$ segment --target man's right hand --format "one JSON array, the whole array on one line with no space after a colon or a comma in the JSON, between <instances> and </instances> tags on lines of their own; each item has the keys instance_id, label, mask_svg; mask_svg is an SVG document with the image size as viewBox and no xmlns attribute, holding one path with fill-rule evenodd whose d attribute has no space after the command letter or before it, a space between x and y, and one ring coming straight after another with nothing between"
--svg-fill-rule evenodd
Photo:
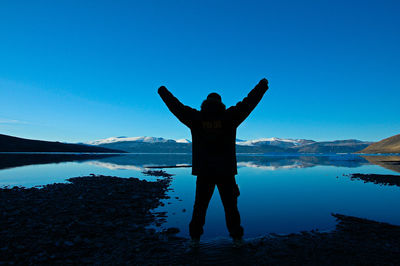
<instances>
[{"instance_id":1,"label":"man's right hand","mask_svg":"<svg viewBox=\"0 0 400 266\"><path fill-rule=\"evenodd\" d=\"M159 86L158 93L159 93L163 91L167 91L166 87L165 86L161 86L160 88Z\"/></svg>"}]
</instances>

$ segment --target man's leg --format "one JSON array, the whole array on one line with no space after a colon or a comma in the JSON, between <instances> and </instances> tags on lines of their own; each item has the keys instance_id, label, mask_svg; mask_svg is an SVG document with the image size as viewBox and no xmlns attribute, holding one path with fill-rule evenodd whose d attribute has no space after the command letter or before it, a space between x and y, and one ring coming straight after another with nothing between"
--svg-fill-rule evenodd
<instances>
[{"instance_id":1,"label":"man's leg","mask_svg":"<svg viewBox=\"0 0 400 266\"><path fill-rule=\"evenodd\" d=\"M211 198L215 188L215 184L209 181L202 177L197 177L196 186L196 190L195 201L193 211L192 219L189 226L190 235L192 239L199 239L203 232L203 227L205 223L206 212Z\"/></svg>"},{"instance_id":2,"label":"man's leg","mask_svg":"<svg viewBox=\"0 0 400 266\"><path fill-rule=\"evenodd\" d=\"M240 193L237 185L234 176L225 179L224 181L217 183L218 188L219 192L225 211L226 224L231 237L235 239L241 239L243 235L243 229L241 225L240 215L237 206L237 198Z\"/></svg>"}]
</instances>

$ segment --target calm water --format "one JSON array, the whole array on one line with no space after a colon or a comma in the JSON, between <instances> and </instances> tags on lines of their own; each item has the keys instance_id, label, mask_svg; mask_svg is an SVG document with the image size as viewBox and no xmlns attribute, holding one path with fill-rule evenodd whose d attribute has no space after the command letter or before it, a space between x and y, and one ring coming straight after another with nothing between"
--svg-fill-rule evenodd
<instances>
[{"instance_id":1,"label":"calm water","mask_svg":"<svg viewBox=\"0 0 400 266\"><path fill-rule=\"evenodd\" d=\"M290 155L266 155L262 156L240 155L238 159L238 173L237 180L241 194L238 200L238 204L246 237L254 237L270 233L287 233L313 229L330 230L335 227L335 219L329 214L337 213L366 218L400 225L400 214L398 204L400 197L400 187L392 187L354 181L342 175L356 173L399 174L394 171L370 163L362 157L351 155L300 156ZM51 159L42 155L2 155L0 157L0 186L11 186L18 185L28 187L58 182L65 182L65 178L88 175L92 173L125 177L135 177L153 181L157 178L145 176L142 173L146 166L164 166L182 164L190 164L190 155L180 154L133 154L103 158L88 158L84 161L63 162L59 157L56 163L51 163ZM188 236L188 226L191 216L195 190L195 177L191 176L191 167L164 169L169 173L174 174L170 193L171 199L165 201L165 205L155 211L166 211L168 215L167 221L162 227L179 227L181 236ZM204 239L228 235L225 225L223 209L217 189L210 203L206 221Z\"/></svg>"}]
</instances>

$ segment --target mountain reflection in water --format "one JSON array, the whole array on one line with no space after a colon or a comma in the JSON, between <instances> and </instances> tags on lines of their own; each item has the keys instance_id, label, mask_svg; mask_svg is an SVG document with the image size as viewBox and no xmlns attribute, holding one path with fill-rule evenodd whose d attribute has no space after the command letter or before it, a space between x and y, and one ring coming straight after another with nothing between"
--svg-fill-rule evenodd
<instances>
[{"instance_id":1,"label":"mountain reflection in water","mask_svg":"<svg viewBox=\"0 0 400 266\"><path fill-rule=\"evenodd\" d=\"M117 154L83 153L0 153L0 170L5 169L18 167L31 165L48 164L54 163L73 162L73 161L80 162L84 161L100 159L114 156L118 156Z\"/></svg>"},{"instance_id":2,"label":"mountain reflection in water","mask_svg":"<svg viewBox=\"0 0 400 266\"><path fill-rule=\"evenodd\" d=\"M147 167L191 167L191 154L91 154L39 153L35 154L31 153L5 154L0 154L0 169L4 169L35 164L44 164L77 161L78 162L88 161L91 164L111 169L141 170ZM261 168L267 170L314 167L318 165L344 167L355 168L363 165L374 164L382 166L392 170L400 172L400 156L360 156L352 154L272 154L257 155L253 154L237 154L238 167Z\"/></svg>"},{"instance_id":3,"label":"mountain reflection in water","mask_svg":"<svg viewBox=\"0 0 400 266\"><path fill-rule=\"evenodd\" d=\"M290 154L282 155L247 155L239 154L237 157L238 163L238 167L242 167L261 168L267 170L271 170L297 168L302 168L313 167L318 165L322 165L344 167L349 167L351 168L360 166L370 164L365 158L355 155L288 155ZM191 163L191 154L130 154L116 157L105 158L90 162L90 163L112 169L125 169L140 168L163 166L175 166L179 167L186 166L190 167Z\"/></svg>"},{"instance_id":4,"label":"mountain reflection in water","mask_svg":"<svg viewBox=\"0 0 400 266\"><path fill-rule=\"evenodd\" d=\"M400 156L363 156L369 163L381 166L387 169L400 173Z\"/></svg>"},{"instance_id":5,"label":"mountain reflection in water","mask_svg":"<svg viewBox=\"0 0 400 266\"><path fill-rule=\"evenodd\" d=\"M30 165L69 162L82 162L86 161L90 164L114 170L120 169L133 170L142 170L148 167L160 168L169 167L191 167L191 154L94 154L72 153L0 153L0 170L10 168ZM260 168L266 170L272 170L298 168L305 168L319 166L330 166L354 168L371 164L378 165L393 171L400 172L400 156L361 156L353 154L252 154L237 154L238 167Z\"/></svg>"}]
</instances>

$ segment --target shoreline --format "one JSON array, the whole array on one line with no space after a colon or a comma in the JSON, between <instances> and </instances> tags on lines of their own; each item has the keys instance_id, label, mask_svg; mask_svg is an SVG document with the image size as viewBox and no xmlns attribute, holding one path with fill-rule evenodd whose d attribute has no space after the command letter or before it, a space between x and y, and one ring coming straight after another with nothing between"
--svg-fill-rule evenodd
<instances>
[{"instance_id":1,"label":"shoreline","mask_svg":"<svg viewBox=\"0 0 400 266\"><path fill-rule=\"evenodd\" d=\"M331 214L339 221L335 229L329 232L309 231L284 235L271 234L255 239L245 239L245 244L239 249L233 249L229 239L202 241L199 250L187 250L187 239L175 236L180 231L175 228L169 228L159 232L147 226L163 224L167 213L151 211L163 204L160 200L169 198L166 194L172 178L165 175L153 182L131 178L92 175L67 179L71 183L61 183L46 185L41 188L26 188L16 187L0 188L0 264L69 264L138 264L142 265L159 264L223 264L227 265L256 264L286 265L291 264L331 265L344 264L400 264L400 226L397 226L339 214Z\"/></svg>"}]
</instances>

